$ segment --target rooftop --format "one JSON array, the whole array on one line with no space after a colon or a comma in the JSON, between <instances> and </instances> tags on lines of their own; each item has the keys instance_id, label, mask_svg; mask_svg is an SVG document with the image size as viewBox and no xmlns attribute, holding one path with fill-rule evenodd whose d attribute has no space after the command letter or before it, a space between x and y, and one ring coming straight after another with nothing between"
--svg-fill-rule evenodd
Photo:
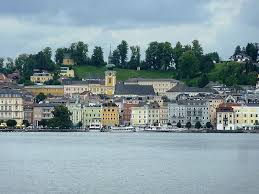
<instances>
[{"instance_id":1,"label":"rooftop","mask_svg":"<svg viewBox=\"0 0 259 194\"><path fill-rule=\"evenodd\" d=\"M136 85L138 84L127 85L120 83L121 84L116 84L115 91L115 95L131 95L146 96L155 95L154 89L153 86L149 85Z\"/></svg>"},{"instance_id":2,"label":"rooftop","mask_svg":"<svg viewBox=\"0 0 259 194\"><path fill-rule=\"evenodd\" d=\"M174 87L172 88L168 91L166 92L196 92L200 93L198 92L203 93L217 93L217 91L213 89L207 88L206 88L190 87L180 83L178 84Z\"/></svg>"}]
</instances>

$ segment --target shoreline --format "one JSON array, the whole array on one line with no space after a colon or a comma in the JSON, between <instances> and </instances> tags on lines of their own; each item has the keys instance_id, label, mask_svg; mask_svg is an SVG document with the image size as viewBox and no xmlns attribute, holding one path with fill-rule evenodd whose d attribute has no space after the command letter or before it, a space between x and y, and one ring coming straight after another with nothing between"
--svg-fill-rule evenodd
<instances>
[{"instance_id":1,"label":"shoreline","mask_svg":"<svg viewBox=\"0 0 259 194\"><path fill-rule=\"evenodd\" d=\"M55 129L46 129L42 130L36 129L28 130L22 129L2 129L1 128L0 133L17 133L21 132L26 133L212 133L231 134L250 133L259 133L259 130L250 131L236 130L229 131L213 130L195 130L175 131L158 131L160 130L154 131L101 131L95 130L91 131L83 129L78 130L76 129L63 129L59 130Z\"/></svg>"}]
</instances>

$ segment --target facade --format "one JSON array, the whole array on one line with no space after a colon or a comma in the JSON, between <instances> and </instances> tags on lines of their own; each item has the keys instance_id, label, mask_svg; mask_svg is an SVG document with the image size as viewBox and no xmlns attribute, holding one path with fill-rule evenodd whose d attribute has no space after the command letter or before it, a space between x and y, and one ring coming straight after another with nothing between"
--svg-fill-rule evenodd
<instances>
[{"instance_id":1,"label":"facade","mask_svg":"<svg viewBox=\"0 0 259 194\"><path fill-rule=\"evenodd\" d=\"M101 125L101 105L94 104L90 104L88 105L83 107L83 125L84 127L88 127L92 125L93 124L97 125Z\"/></svg>"},{"instance_id":2,"label":"facade","mask_svg":"<svg viewBox=\"0 0 259 194\"><path fill-rule=\"evenodd\" d=\"M71 66L75 65L75 63L74 59L72 59L71 55L69 53L65 53L63 60L63 65L66 66Z\"/></svg>"},{"instance_id":3,"label":"facade","mask_svg":"<svg viewBox=\"0 0 259 194\"><path fill-rule=\"evenodd\" d=\"M175 126L176 126L178 122L182 124L180 125L185 125L187 123L186 120L187 111L186 110L186 105L185 107L184 103L174 101L174 102L168 104L168 122Z\"/></svg>"},{"instance_id":4,"label":"facade","mask_svg":"<svg viewBox=\"0 0 259 194\"><path fill-rule=\"evenodd\" d=\"M235 115L235 129L239 129L250 130L254 129L256 125L258 128L259 122L259 104L255 105L250 104L248 105L237 106L233 107L233 108Z\"/></svg>"},{"instance_id":5,"label":"facade","mask_svg":"<svg viewBox=\"0 0 259 194\"><path fill-rule=\"evenodd\" d=\"M187 100L184 102L187 110L187 115L186 113L187 118L186 119L187 122L191 122L192 126L196 126L194 125L198 122L200 122L202 126L205 126L207 122L210 122L209 113L209 106L207 101L205 100Z\"/></svg>"},{"instance_id":6,"label":"facade","mask_svg":"<svg viewBox=\"0 0 259 194\"><path fill-rule=\"evenodd\" d=\"M69 67L61 67L60 70L60 75L66 77L70 78L74 78L75 77L74 70L73 69L69 69Z\"/></svg>"},{"instance_id":7,"label":"facade","mask_svg":"<svg viewBox=\"0 0 259 194\"><path fill-rule=\"evenodd\" d=\"M167 125L168 123L168 106L167 105L165 106L160 106L159 111L160 111L159 114L159 123L162 125Z\"/></svg>"},{"instance_id":8,"label":"facade","mask_svg":"<svg viewBox=\"0 0 259 194\"><path fill-rule=\"evenodd\" d=\"M131 121L131 125L136 126L144 126L148 125L148 106L146 105L140 105L136 107L132 107Z\"/></svg>"},{"instance_id":9,"label":"facade","mask_svg":"<svg viewBox=\"0 0 259 194\"><path fill-rule=\"evenodd\" d=\"M54 96L64 96L64 86L60 85L37 85L33 86L25 86L25 90L26 90L33 93L34 95L38 95L40 93L44 93L42 94L48 95L50 94Z\"/></svg>"},{"instance_id":10,"label":"facade","mask_svg":"<svg viewBox=\"0 0 259 194\"><path fill-rule=\"evenodd\" d=\"M30 123L28 124L33 124L33 105L24 105L24 120L26 120Z\"/></svg>"},{"instance_id":11,"label":"facade","mask_svg":"<svg viewBox=\"0 0 259 194\"><path fill-rule=\"evenodd\" d=\"M141 104L135 107L132 107L131 120L131 125L136 126L145 126L149 125L154 126L163 125L167 125L168 121L168 109L167 105L163 106L158 106L160 105L156 102L153 103L148 104L144 104L146 105Z\"/></svg>"},{"instance_id":12,"label":"facade","mask_svg":"<svg viewBox=\"0 0 259 194\"><path fill-rule=\"evenodd\" d=\"M102 105L101 116L101 122L102 126L115 126L119 125L119 117L120 113L119 112L119 108L115 103L109 102L110 103L105 103Z\"/></svg>"},{"instance_id":13,"label":"facade","mask_svg":"<svg viewBox=\"0 0 259 194\"><path fill-rule=\"evenodd\" d=\"M197 122L200 122L202 126L205 126L207 122L210 122L209 111L209 106L207 101L206 100L188 99L186 100L182 100L176 101L172 103L169 103L168 108L168 118L169 122L173 125L177 125L178 121L179 122L183 125L184 125L188 122L190 122L194 127Z\"/></svg>"},{"instance_id":14,"label":"facade","mask_svg":"<svg viewBox=\"0 0 259 194\"><path fill-rule=\"evenodd\" d=\"M72 115L71 114L70 118L74 126L76 126L80 123L78 122L82 122L83 125L83 112L82 105L80 103L76 102L74 103L68 103L66 106L71 113Z\"/></svg>"},{"instance_id":15,"label":"facade","mask_svg":"<svg viewBox=\"0 0 259 194\"><path fill-rule=\"evenodd\" d=\"M23 100L22 93L9 88L3 88L1 89L0 90L0 120L6 121L11 119L12 120L16 120L17 124L20 125L21 125L24 119L24 114Z\"/></svg>"},{"instance_id":16,"label":"facade","mask_svg":"<svg viewBox=\"0 0 259 194\"><path fill-rule=\"evenodd\" d=\"M220 105L218 109L217 107L217 130L235 130L235 120L234 111L232 107L227 105Z\"/></svg>"},{"instance_id":17,"label":"facade","mask_svg":"<svg viewBox=\"0 0 259 194\"><path fill-rule=\"evenodd\" d=\"M44 72L42 73L35 73L31 76L30 77L31 82L35 83L39 83L43 84L43 83L53 79L53 76L49 73Z\"/></svg>"},{"instance_id":18,"label":"facade","mask_svg":"<svg viewBox=\"0 0 259 194\"><path fill-rule=\"evenodd\" d=\"M65 80L64 83L64 94L69 96L73 96L75 94L80 94L84 92L90 92L95 95L100 94L113 95L115 90L116 80L116 72L114 71L106 71L105 74L105 80L95 80L77 81Z\"/></svg>"},{"instance_id":19,"label":"facade","mask_svg":"<svg viewBox=\"0 0 259 194\"><path fill-rule=\"evenodd\" d=\"M153 125L159 125L160 123L160 108L158 104L159 103L152 103L148 105L148 124Z\"/></svg>"},{"instance_id":20,"label":"facade","mask_svg":"<svg viewBox=\"0 0 259 194\"><path fill-rule=\"evenodd\" d=\"M208 98L209 108L209 115L211 124L215 127L216 127L217 123L217 109L221 103L222 104L224 101L224 99L222 97L218 96L213 96L215 97L210 97Z\"/></svg>"},{"instance_id":21,"label":"facade","mask_svg":"<svg viewBox=\"0 0 259 194\"><path fill-rule=\"evenodd\" d=\"M33 125L37 127L39 126L39 122L43 120L48 120L52 118L53 118L53 116L52 111L53 111L55 106L53 104L47 103L42 103L40 104L34 104L33 111Z\"/></svg>"},{"instance_id":22,"label":"facade","mask_svg":"<svg viewBox=\"0 0 259 194\"><path fill-rule=\"evenodd\" d=\"M137 107L138 105L138 103L132 103L134 102L128 103L130 102L125 102L123 105L123 112L122 119L123 123L121 124L128 125L129 125L131 121L132 109L133 107Z\"/></svg>"},{"instance_id":23,"label":"facade","mask_svg":"<svg viewBox=\"0 0 259 194\"><path fill-rule=\"evenodd\" d=\"M161 95L165 95L167 91L176 86L179 82L178 80L170 79L151 79L137 78L133 78L128 80L125 82L126 85L131 84L144 85L148 85L153 86L154 90L155 93Z\"/></svg>"}]
</instances>

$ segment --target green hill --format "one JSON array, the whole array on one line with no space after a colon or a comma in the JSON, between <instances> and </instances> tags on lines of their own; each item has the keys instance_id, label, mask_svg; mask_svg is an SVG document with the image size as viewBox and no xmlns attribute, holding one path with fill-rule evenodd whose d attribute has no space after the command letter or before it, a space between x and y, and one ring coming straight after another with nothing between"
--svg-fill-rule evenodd
<instances>
[{"instance_id":1,"label":"green hill","mask_svg":"<svg viewBox=\"0 0 259 194\"><path fill-rule=\"evenodd\" d=\"M113 69L117 72L117 79L123 81L124 81L130 78L142 77L143 78L175 78L175 76L174 72L159 71L153 70L142 70L138 71L136 70L122 69L118 69L117 68ZM78 78L85 78L91 75L103 76L105 71L106 71L106 68L102 67L86 66L77 66L79 67L74 67L75 72Z\"/></svg>"},{"instance_id":2,"label":"green hill","mask_svg":"<svg viewBox=\"0 0 259 194\"><path fill-rule=\"evenodd\" d=\"M257 73L255 71L251 72L245 73L245 66L238 63L232 62L228 63L228 62L221 63L215 64L214 68L208 73L208 77L209 81L217 81L226 84L230 86L235 85L255 85L257 77ZM176 78L175 72L171 71L146 70L139 70L141 71L126 69L120 69L116 68L113 70L117 71L117 79L123 81L124 81L130 78L135 78L139 77L144 78ZM78 78L84 78L88 77L92 75L103 76L106 69L105 67L83 66L74 67L75 72ZM200 79L201 73L200 73L194 78L181 80L190 86L198 86L198 80Z\"/></svg>"}]
</instances>

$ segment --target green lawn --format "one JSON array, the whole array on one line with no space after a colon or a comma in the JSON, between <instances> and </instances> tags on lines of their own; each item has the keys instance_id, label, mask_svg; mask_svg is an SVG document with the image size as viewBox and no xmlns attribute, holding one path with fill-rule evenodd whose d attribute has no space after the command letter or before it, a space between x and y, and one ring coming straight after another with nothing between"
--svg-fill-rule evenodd
<instances>
[{"instance_id":1,"label":"green lawn","mask_svg":"<svg viewBox=\"0 0 259 194\"><path fill-rule=\"evenodd\" d=\"M148 70L144 70L136 71L138 70L120 69L114 69L117 73L117 79L123 81L124 81L130 78L135 78L139 77L146 78L173 78L175 77L173 72L167 71L162 71ZM102 67L96 68L98 67L88 66L81 66L79 67L74 67L75 72L78 77L80 78L84 78L88 76L89 75L102 75L103 77L105 70L106 72L106 68Z\"/></svg>"},{"instance_id":2,"label":"green lawn","mask_svg":"<svg viewBox=\"0 0 259 194\"><path fill-rule=\"evenodd\" d=\"M226 64L227 63L218 63L216 64L215 64L214 68L209 72L208 76L209 80L211 80L215 81L219 79L219 77L218 77L221 71L224 67Z\"/></svg>"}]
</instances>

